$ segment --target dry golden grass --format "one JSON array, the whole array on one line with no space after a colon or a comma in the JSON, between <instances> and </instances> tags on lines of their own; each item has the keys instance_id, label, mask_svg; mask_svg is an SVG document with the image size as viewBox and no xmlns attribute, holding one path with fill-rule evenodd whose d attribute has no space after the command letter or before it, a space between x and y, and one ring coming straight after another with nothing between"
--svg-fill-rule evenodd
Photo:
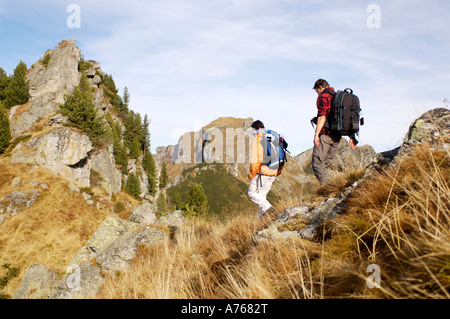
<instances>
[{"instance_id":1,"label":"dry golden grass","mask_svg":"<svg viewBox=\"0 0 450 319\"><path fill-rule=\"evenodd\" d=\"M375 175L356 190L349 201L349 209L345 215L330 222L326 227L330 238L325 245L332 249L332 255L344 255L346 251L353 251L354 264L359 262L359 279L367 277L366 267L370 264L380 265L382 280L380 289L357 291L354 296L363 297L408 298L448 298L450 294L450 232L449 228L450 218L450 193L449 188L450 170L449 153L444 151L432 151L428 145L418 147L409 157L402 160L399 166Z\"/></svg>"},{"instance_id":2,"label":"dry golden grass","mask_svg":"<svg viewBox=\"0 0 450 319\"><path fill-rule=\"evenodd\" d=\"M320 252L320 245L307 241L298 240L294 246L292 242L278 243L265 243L256 250L252 241L252 235L263 226L263 221L254 220L254 217L240 215L231 221L224 223L213 223L200 220L190 220L187 226L176 236L176 241L153 246L142 245L131 269L122 273L109 276L97 298L157 298L169 298L212 299L219 298L294 298L312 296L310 280L305 280L303 275L311 276L309 259L308 255ZM299 291L301 286L308 286L308 290L299 295Z\"/></svg>"},{"instance_id":3,"label":"dry golden grass","mask_svg":"<svg viewBox=\"0 0 450 319\"><path fill-rule=\"evenodd\" d=\"M5 222L0 225L0 265L9 264L14 267L20 267L20 275L14 279L2 290L11 296L20 284L26 269L32 264L39 263L56 272L62 274L73 257L91 236L105 217L107 212L97 210L85 203L80 194L69 191L67 182L41 168L30 171L31 167L18 164L9 164L6 158L1 158L0 163L0 197L16 190L27 192L37 188L29 184L33 182L44 183L48 185L48 190L38 189L42 195L31 208L24 210L13 217L7 218ZM11 180L16 177L21 177L21 185L11 188Z\"/></svg>"},{"instance_id":4,"label":"dry golden grass","mask_svg":"<svg viewBox=\"0 0 450 319\"><path fill-rule=\"evenodd\" d=\"M429 147L424 146L402 161L399 167L374 175L359 186L350 199L347 211L335 219L325 224L315 240L291 240L253 245L251 236L264 226L253 216L236 214L227 222L208 222L201 220L192 220L177 234L176 241L154 246L141 246L137 257L131 269L108 277L97 298L244 298L448 298L450 286L450 246L449 242L450 202L449 182L450 166L448 153L431 151ZM371 264L378 264L381 270L381 288L368 289L366 282L368 275L367 266ZM361 170L342 174L335 183L339 189L353 183L356 176L363 176Z\"/></svg>"}]
</instances>

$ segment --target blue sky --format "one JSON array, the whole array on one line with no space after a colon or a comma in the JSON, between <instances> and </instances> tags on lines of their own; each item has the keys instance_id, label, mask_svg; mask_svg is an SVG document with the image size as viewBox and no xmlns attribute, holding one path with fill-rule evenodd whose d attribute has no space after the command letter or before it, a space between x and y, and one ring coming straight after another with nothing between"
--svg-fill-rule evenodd
<instances>
[{"instance_id":1,"label":"blue sky","mask_svg":"<svg viewBox=\"0 0 450 319\"><path fill-rule=\"evenodd\" d=\"M312 87L317 78L326 78L335 89L352 88L359 97L366 124L361 129L360 142L374 147L377 152L388 150L400 145L411 122L427 110L445 106L444 98L450 100L450 23L448 17L450 2L434 0L359 1L239 0L179 0L121 1L103 0L79 1L50 0L44 1L0 0L0 66L10 74L21 59L30 66L42 56L47 49L53 49L61 40L75 38L85 58L99 61L104 72L112 75L121 94L126 85L131 95L131 108L151 119L150 128L153 152L157 146L175 144L183 131L192 131L222 116L260 119L269 127L284 134L290 145L291 152L297 154L311 147L314 133L309 121L316 113L315 103L317 96ZM80 7L80 28L68 28L67 21L72 12L66 12L71 3ZM380 11L369 10L374 3ZM373 28L368 21L377 23Z\"/></svg>"}]
</instances>

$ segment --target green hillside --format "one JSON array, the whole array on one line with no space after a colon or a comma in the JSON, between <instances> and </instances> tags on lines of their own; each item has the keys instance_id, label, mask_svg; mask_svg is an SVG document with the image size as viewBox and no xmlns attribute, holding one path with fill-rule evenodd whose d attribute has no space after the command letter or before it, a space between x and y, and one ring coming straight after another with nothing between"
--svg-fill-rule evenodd
<instances>
[{"instance_id":1,"label":"green hillside","mask_svg":"<svg viewBox=\"0 0 450 319\"><path fill-rule=\"evenodd\" d=\"M248 185L231 174L224 168L222 164L215 163L215 164L202 163L183 171L182 175L187 179L177 185L167 189L168 201L170 202L177 197L177 192L180 196L181 202L185 201L190 190L194 184L200 184L204 189L205 193L208 198L208 203L211 215L220 215L232 213L236 211L240 212L249 210L257 212L257 206L249 198L247 194L248 189ZM268 199L276 202L277 198L271 193L269 193Z\"/></svg>"}]
</instances>

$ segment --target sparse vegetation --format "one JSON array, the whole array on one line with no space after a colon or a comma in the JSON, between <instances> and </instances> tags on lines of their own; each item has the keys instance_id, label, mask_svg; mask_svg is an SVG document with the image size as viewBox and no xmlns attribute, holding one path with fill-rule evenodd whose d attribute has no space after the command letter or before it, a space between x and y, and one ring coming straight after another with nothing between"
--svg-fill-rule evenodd
<instances>
[{"instance_id":1,"label":"sparse vegetation","mask_svg":"<svg viewBox=\"0 0 450 319\"><path fill-rule=\"evenodd\" d=\"M82 58L78 64L78 71L82 73L86 72L88 69L92 67L92 65L91 63L87 61Z\"/></svg>"},{"instance_id":2,"label":"sparse vegetation","mask_svg":"<svg viewBox=\"0 0 450 319\"><path fill-rule=\"evenodd\" d=\"M69 122L68 125L81 129L86 133L94 144L102 140L107 135L102 117L98 114L93 101L93 96L91 91L89 82L85 74L83 73L79 84L75 89L73 94L65 97L65 103L60 105L60 111L63 115L68 117Z\"/></svg>"},{"instance_id":3,"label":"sparse vegetation","mask_svg":"<svg viewBox=\"0 0 450 319\"><path fill-rule=\"evenodd\" d=\"M0 154L2 154L8 147L11 137L10 127L10 123L7 111L0 103Z\"/></svg>"},{"instance_id":4,"label":"sparse vegetation","mask_svg":"<svg viewBox=\"0 0 450 319\"><path fill-rule=\"evenodd\" d=\"M42 60L42 64L43 64L45 68L47 68L49 64L51 59L51 55L48 53L47 53Z\"/></svg>"},{"instance_id":5,"label":"sparse vegetation","mask_svg":"<svg viewBox=\"0 0 450 319\"><path fill-rule=\"evenodd\" d=\"M18 137L13 140L13 141L9 146L7 150L7 152L9 152L13 150L20 142L25 142L31 138L31 135L27 134L19 136Z\"/></svg>"},{"instance_id":6,"label":"sparse vegetation","mask_svg":"<svg viewBox=\"0 0 450 319\"><path fill-rule=\"evenodd\" d=\"M8 283L11 279L17 277L20 270L20 268L16 267L11 267L10 264L3 264L2 268L3 268L7 270L7 272L4 276L0 277L0 289L3 289Z\"/></svg>"}]
</instances>

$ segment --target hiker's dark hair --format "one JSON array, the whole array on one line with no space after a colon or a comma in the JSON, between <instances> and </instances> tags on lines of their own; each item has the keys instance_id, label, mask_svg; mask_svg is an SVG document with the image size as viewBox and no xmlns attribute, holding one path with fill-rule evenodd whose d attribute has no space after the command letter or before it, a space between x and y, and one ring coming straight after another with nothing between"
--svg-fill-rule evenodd
<instances>
[{"instance_id":1,"label":"hiker's dark hair","mask_svg":"<svg viewBox=\"0 0 450 319\"><path fill-rule=\"evenodd\" d=\"M322 79L318 79L315 83L315 84L313 88L313 89L317 89L321 87L326 88L330 87L329 86L328 82L326 80Z\"/></svg>"},{"instance_id":2,"label":"hiker's dark hair","mask_svg":"<svg viewBox=\"0 0 450 319\"><path fill-rule=\"evenodd\" d=\"M257 130L262 129L260 128L265 128L263 123L259 120L257 120L253 122L251 126L253 128Z\"/></svg>"}]
</instances>

